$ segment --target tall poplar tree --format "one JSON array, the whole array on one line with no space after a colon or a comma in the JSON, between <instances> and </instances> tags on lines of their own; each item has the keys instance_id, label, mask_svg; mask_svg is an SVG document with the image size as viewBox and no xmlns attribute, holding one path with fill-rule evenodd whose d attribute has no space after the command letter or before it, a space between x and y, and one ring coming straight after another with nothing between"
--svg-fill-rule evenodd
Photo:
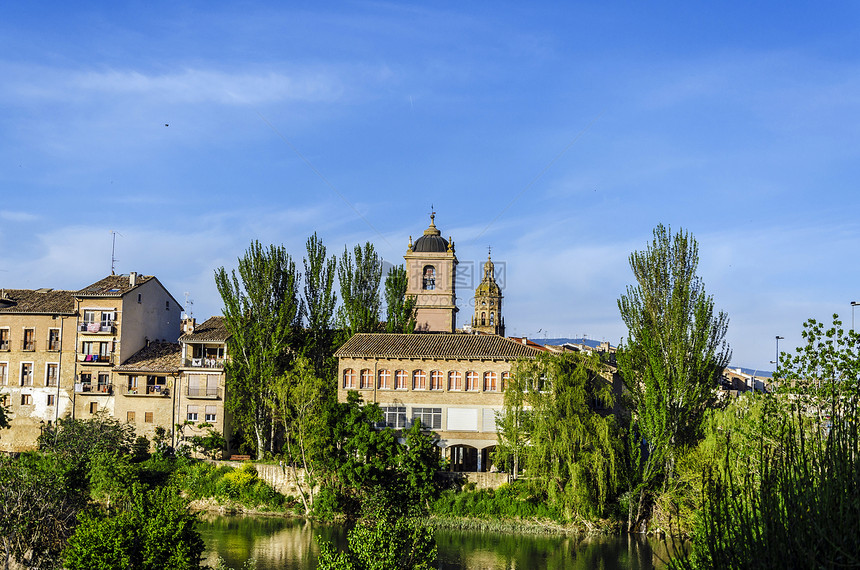
<instances>
[{"instance_id":1,"label":"tall poplar tree","mask_svg":"<svg viewBox=\"0 0 860 570\"><path fill-rule=\"evenodd\" d=\"M413 333L416 324L415 315L416 300L414 296L406 296L408 285L408 277L405 267L401 264L390 269L386 277L385 284L386 318L386 332L393 333Z\"/></svg>"},{"instance_id":2,"label":"tall poplar tree","mask_svg":"<svg viewBox=\"0 0 860 570\"><path fill-rule=\"evenodd\" d=\"M338 276L341 293L342 303L340 316L341 324L349 336L362 332L374 332L379 328L380 308L380 287L382 272L382 262L372 243L368 242L363 246L355 245L352 255L346 247L338 265Z\"/></svg>"},{"instance_id":3,"label":"tall poplar tree","mask_svg":"<svg viewBox=\"0 0 860 570\"><path fill-rule=\"evenodd\" d=\"M629 524L630 531L642 520L658 487L672 478L677 451L700 440L703 415L713 400L719 378L732 355L725 340L729 318L724 312L715 313L713 298L706 294L703 282L696 273L698 262L698 245L694 238L683 230L674 234L661 224L653 230L653 240L644 251L633 252L628 259L636 281L618 301L621 316L628 329L628 334L617 354L619 368L632 400L631 448L632 458Z\"/></svg>"},{"instance_id":4,"label":"tall poplar tree","mask_svg":"<svg viewBox=\"0 0 860 570\"><path fill-rule=\"evenodd\" d=\"M335 256L327 257L327 249L315 232L306 242L307 257L303 259L304 269L304 284L303 311L307 319L306 355L312 362L317 375L324 378L332 367L330 361L332 354L333 333L332 329L337 297L333 287L336 268Z\"/></svg>"},{"instance_id":5,"label":"tall poplar tree","mask_svg":"<svg viewBox=\"0 0 860 570\"><path fill-rule=\"evenodd\" d=\"M300 320L298 293L300 276L296 271L295 264L283 246L264 247L255 240L238 262L238 276L236 269L229 273L222 267L216 271L215 280L224 305L225 324L230 336L228 340L229 359L225 365L228 380L226 405L244 431L255 436L257 458L262 459L265 451L272 451L272 413L275 379L285 372L293 351L292 343Z\"/></svg>"}]
</instances>

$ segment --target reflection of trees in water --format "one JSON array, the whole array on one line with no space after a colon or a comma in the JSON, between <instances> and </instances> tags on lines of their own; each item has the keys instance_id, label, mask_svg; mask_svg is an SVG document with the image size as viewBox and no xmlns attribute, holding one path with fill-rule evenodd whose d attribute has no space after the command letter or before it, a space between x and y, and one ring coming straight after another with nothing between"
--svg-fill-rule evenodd
<instances>
[{"instance_id":1,"label":"reflection of trees in water","mask_svg":"<svg viewBox=\"0 0 860 570\"><path fill-rule=\"evenodd\" d=\"M583 570L594 568L604 570L658 570L664 568L670 551L664 542L636 536L598 536L590 537L522 534L518 535L492 532L441 530L436 533L439 557L438 568L442 570L487 569L521 570L538 568L552 570L570 569ZM220 553L232 568L238 568L248 558L258 559L258 570L315 570L318 551L317 535L341 548L345 547L345 531L340 527L311 523L300 519L207 516L199 528L211 554L207 562L212 565Z\"/></svg>"}]
</instances>

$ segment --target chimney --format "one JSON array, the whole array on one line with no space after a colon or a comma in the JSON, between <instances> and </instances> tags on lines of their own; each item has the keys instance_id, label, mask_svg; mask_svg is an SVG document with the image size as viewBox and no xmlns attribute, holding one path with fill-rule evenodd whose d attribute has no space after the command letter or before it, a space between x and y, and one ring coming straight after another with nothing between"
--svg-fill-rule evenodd
<instances>
[{"instance_id":1,"label":"chimney","mask_svg":"<svg viewBox=\"0 0 860 570\"><path fill-rule=\"evenodd\" d=\"M521 341L523 345L527 345L528 344L528 340L527 337L523 337L521 340Z\"/></svg>"},{"instance_id":2,"label":"chimney","mask_svg":"<svg viewBox=\"0 0 860 570\"><path fill-rule=\"evenodd\" d=\"M181 328L183 334L190 334L194 332L196 325L196 318L190 318L186 317L182 322Z\"/></svg>"},{"instance_id":3,"label":"chimney","mask_svg":"<svg viewBox=\"0 0 860 570\"><path fill-rule=\"evenodd\" d=\"M135 272L130 272L129 275L129 283L131 287L132 287L136 286L137 278L137 273Z\"/></svg>"}]
</instances>

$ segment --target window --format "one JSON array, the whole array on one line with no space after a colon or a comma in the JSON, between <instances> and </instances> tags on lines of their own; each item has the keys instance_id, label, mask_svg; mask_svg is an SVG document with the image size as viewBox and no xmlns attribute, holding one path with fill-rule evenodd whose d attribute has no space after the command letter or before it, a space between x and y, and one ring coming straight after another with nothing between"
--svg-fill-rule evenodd
<instances>
[{"instance_id":1,"label":"window","mask_svg":"<svg viewBox=\"0 0 860 570\"><path fill-rule=\"evenodd\" d=\"M205 408L205 414L204 418L206 422L216 422L216 405L206 405Z\"/></svg>"},{"instance_id":2,"label":"window","mask_svg":"<svg viewBox=\"0 0 860 570\"><path fill-rule=\"evenodd\" d=\"M22 394L21 397L21 405L32 405L32 395L30 394Z\"/></svg>"},{"instance_id":3,"label":"window","mask_svg":"<svg viewBox=\"0 0 860 570\"><path fill-rule=\"evenodd\" d=\"M435 290L435 269L433 266L429 265L424 267L423 272L423 290Z\"/></svg>"},{"instance_id":4,"label":"window","mask_svg":"<svg viewBox=\"0 0 860 570\"><path fill-rule=\"evenodd\" d=\"M365 389L370 389L373 387L372 380L372 371L368 369L362 369L360 375L360 388Z\"/></svg>"},{"instance_id":5,"label":"window","mask_svg":"<svg viewBox=\"0 0 860 570\"><path fill-rule=\"evenodd\" d=\"M96 402L93 402L89 403L89 410L90 414L96 414L98 411L98 403Z\"/></svg>"},{"instance_id":6,"label":"window","mask_svg":"<svg viewBox=\"0 0 860 570\"><path fill-rule=\"evenodd\" d=\"M462 374L458 371L451 371L448 375L448 390L457 391L462 390Z\"/></svg>"},{"instance_id":7,"label":"window","mask_svg":"<svg viewBox=\"0 0 860 570\"><path fill-rule=\"evenodd\" d=\"M22 363L21 367L20 386L33 386L33 363Z\"/></svg>"},{"instance_id":8,"label":"window","mask_svg":"<svg viewBox=\"0 0 860 570\"><path fill-rule=\"evenodd\" d=\"M167 301L165 303L165 310L170 310L170 303L171 302Z\"/></svg>"},{"instance_id":9,"label":"window","mask_svg":"<svg viewBox=\"0 0 860 570\"><path fill-rule=\"evenodd\" d=\"M83 316L83 322L88 325L96 322L96 311L92 310L85 310Z\"/></svg>"},{"instance_id":10,"label":"window","mask_svg":"<svg viewBox=\"0 0 860 570\"><path fill-rule=\"evenodd\" d=\"M187 421L198 421L198 405L187 405Z\"/></svg>"},{"instance_id":11,"label":"window","mask_svg":"<svg viewBox=\"0 0 860 570\"><path fill-rule=\"evenodd\" d=\"M90 385L92 376L90 373L81 373L80 376L80 382L81 384Z\"/></svg>"},{"instance_id":12,"label":"window","mask_svg":"<svg viewBox=\"0 0 860 570\"><path fill-rule=\"evenodd\" d=\"M494 312L491 312L490 314L489 323L491 326L494 325Z\"/></svg>"},{"instance_id":13,"label":"window","mask_svg":"<svg viewBox=\"0 0 860 570\"><path fill-rule=\"evenodd\" d=\"M127 414L127 423L135 423L135 412L133 411L128 411Z\"/></svg>"},{"instance_id":14,"label":"window","mask_svg":"<svg viewBox=\"0 0 860 570\"><path fill-rule=\"evenodd\" d=\"M430 376L430 390L443 390L443 375L441 371L437 370L432 370Z\"/></svg>"},{"instance_id":15,"label":"window","mask_svg":"<svg viewBox=\"0 0 860 570\"><path fill-rule=\"evenodd\" d=\"M145 416L144 419L145 423L153 423L153 412L145 412Z\"/></svg>"},{"instance_id":16,"label":"window","mask_svg":"<svg viewBox=\"0 0 860 570\"><path fill-rule=\"evenodd\" d=\"M343 387L349 389L355 389L356 374L353 369L349 368L344 370L343 377Z\"/></svg>"},{"instance_id":17,"label":"window","mask_svg":"<svg viewBox=\"0 0 860 570\"><path fill-rule=\"evenodd\" d=\"M406 428L406 408L393 406L385 407L380 407L383 414L383 418L382 427L389 427L397 429Z\"/></svg>"},{"instance_id":18,"label":"window","mask_svg":"<svg viewBox=\"0 0 860 570\"><path fill-rule=\"evenodd\" d=\"M404 370L397 370L395 373L395 389L400 390L405 390L407 387L407 372Z\"/></svg>"},{"instance_id":19,"label":"window","mask_svg":"<svg viewBox=\"0 0 860 570\"><path fill-rule=\"evenodd\" d=\"M483 378L483 387L484 391L497 391L497 376L495 372L488 371L484 373Z\"/></svg>"},{"instance_id":20,"label":"window","mask_svg":"<svg viewBox=\"0 0 860 570\"><path fill-rule=\"evenodd\" d=\"M6 351L10 350L10 332L8 328L0 329L0 350Z\"/></svg>"},{"instance_id":21,"label":"window","mask_svg":"<svg viewBox=\"0 0 860 570\"><path fill-rule=\"evenodd\" d=\"M35 329L29 328L24 330L24 337L22 345L22 350L27 351L35 351Z\"/></svg>"},{"instance_id":22,"label":"window","mask_svg":"<svg viewBox=\"0 0 860 570\"><path fill-rule=\"evenodd\" d=\"M111 332L115 319L116 313L112 311L106 311L101 313L101 321L100 326L101 332Z\"/></svg>"},{"instance_id":23,"label":"window","mask_svg":"<svg viewBox=\"0 0 860 570\"><path fill-rule=\"evenodd\" d=\"M98 342L99 355L102 359L107 359L110 355L110 342ZM106 361L102 360L100 361Z\"/></svg>"},{"instance_id":24,"label":"window","mask_svg":"<svg viewBox=\"0 0 860 570\"><path fill-rule=\"evenodd\" d=\"M501 378L501 384L500 388L503 392L504 391L508 385L510 381L510 372L503 372Z\"/></svg>"},{"instance_id":25,"label":"window","mask_svg":"<svg viewBox=\"0 0 860 570\"><path fill-rule=\"evenodd\" d=\"M442 408L412 408L412 421L420 420L423 427L429 429L441 429Z\"/></svg>"},{"instance_id":26,"label":"window","mask_svg":"<svg viewBox=\"0 0 860 570\"><path fill-rule=\"evenodd\" d=\"M54 363L50 363L46 365L46 378L45 385L50 387L51 386L56 386L58 379L58 364Z\"/></svg>"},{"instance_id":27,"label":"window","mask_svg":"<svg viewBox=\"0 0 860 570\"><path fill-rule=\"evenodd\" d=\"M385 369L379 371L378 376L378 389L391 389L391 372Z\"/></svg>"},{"instance_id":28,"label":"window","mask_svg":"<svg viewBox=\"0 0 860 570\"><path fill-rule=\"evenodd\" d=\"M480 323L482 326L486 324L486 313L482 311L481 316Z\"/></svg>"},{"instance_id":29,"label":"window","mask_svg":"<svg viewBox=\"0 0 860 570\"><path fill-rule=\"evenodd\" d=\"M478 376L477 372L471 371L466 372L466 384L465 389L468 391L478 391Z\"/></svg>"},{"instance_id":30,"label":"window","mask_svg":"<svg viewBox=\"0 0 860 570\"><path fill-rule=\"evenodd\" d=\"M55 395L53 394L48 394L47 397L47 406L54 406L55 404Z\"/></svg>"},{"instance_id":31,"label":"window","mask_svg":"<svg viewBox=\"0 0 860 570\"><path fill-rule=\"evenodd\" d=\"M142 301L142 295L139 293L137 296L137 302L139 305Z\"/></svg>"},{"instance_id":32,"label":"window","mask_svg":"<svg viewBox=\"0 0 860 570\"><path fill-rule=\"evenodd\" d=\"M93 347L94 343L90 341L84 341L86 342L82 342L82 346L81 353L88 356L93 354Z\"/></svg>"},{"instance_id":33,"label":"window","mask_svg":"<svg viewBox=\"0 0 860 570\"><path fill-rule=\"evenodd\" d=\"M413 381L412 390L422 390L426 389L426 373L422 370L417 370L413 372Z\"/></svg>"},{"instance_id":34,"label":"window","mask_svg":"<svg viewBox=\"0 0 860 570\"><path fill-rule=\"evenodd\" d=\"M4 362L0 362L0 385L8 385L8 363Z\"/></svg>"},{"instance_id":35,"label":"window","mask_svg":"<svg viewBox=\"0 0 860 570\"><path fill-rule=\"evenodd\" d=\"M60 333L59 329L50 329L48 339L48 351L56 351L60 350Z\"/></svg>"},{"instance_id":36,"label":"window","mask_svg":"<svg viewBox=\"0 0 860 570\"><path fill-rule=\"evenodd\" d=\"M9 398L9 394L0 394L0 406L4 407L8 405Z\"/></svg>"},{"instance_id":37,"label":"window","mask_svg":"<svg viewBox=\"0 0 860 570\"><path fill-rule=\"evenodd\" d=\"M110 377L109 373L98 373L98 390L101 392L110 392Z\"/></svg>"}]
</instances>

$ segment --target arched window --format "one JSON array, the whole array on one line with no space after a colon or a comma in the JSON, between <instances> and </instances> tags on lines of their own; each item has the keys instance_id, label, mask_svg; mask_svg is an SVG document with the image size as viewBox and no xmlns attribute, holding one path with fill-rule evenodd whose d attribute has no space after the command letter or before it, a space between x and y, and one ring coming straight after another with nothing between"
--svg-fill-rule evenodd
<instances>
[{"instance_id":1,"label":"arched window","mask_svg":"<svg viewBox=\"0 0 860 570\"><path fill-rule=\"evenodd\" d=\"M497 376L495 372L484 372L483 381L484 391L497 391Z\"/></svg>"},{"instance_id":2,"label":"arched window","mask_svg":"<svg viewBox=\"0 0 860 570\"><path fill-rule=\"evenodd\" d=\"M391 389L391 372L385 369L383 369L378 371L378 389Z\"/></svg>"},{"instance_id":3,"label":"arched window","mask_svg":"<svg viewBox=\"0 0 860 570\"><path fill-rule=\"evenodd\" d=\"M430 390L443 390L443 375L441 371L437 370L433 370L430 374Z\"/></svg>"},{"instance_id":4,"label":"arched window","mask_svg":"<svg viewBox=\"0 0 860 570\"><path fill-rule=\"evenodd\" d=\"M360 389L370 389L373 387L372 380L372 371L369 369L362 369L360 375Z\"/></svg>"},{"instance_id":5,"label":"arched window","mask_svg":"<svg viewBox=\"0 0 860 570\"><path fill-rule=\"evenodd\" d=\"M436 274L434 266L430 265L426 265L423 270L423 290L435 290L435 280Z\"/></svg>"},{"instance_id":6,"label":"arched window","mask_svg":"<svg viewBox=\"0 0 860 570\"><path fill-rule=\"evenodd\" d=\"M413 383L412 390L426 390L426 373L422 370L415 370L413 373Z\"/></svg>"},{"instance_id":7,"label":"arched window","mask_svg":"<svg viewBox=\"0 0 860 570\"><path fill-rule=\"evenodd\" d=\"M489 323L491 326L494 325L494 312L491 312L490 314Z\"/></svg>"},{"instance_id":8,"label":"arched window","mask_svg":"<svg viewBox=\"0 0 860 570\"><path fill-rule=\"evenodd\" d=\"M482 326L486 324L486 314L487 313L483 312L481 314L481 324Z\"/></svg>"},{"instance_id":9,"label":"arched window","mask_svg":"<svg viewBox=\"0 0 860 570\"><path fill-rule=\"evenodd\" d=\"M395 373L395 389L400 390L407 390L407 372L404 370L397 370Z\"/></svg>"},{"instance_id":10,"label":"arched window","mask_svg":"<svg viewBox=\"0 0 860 570\"><path fill-rule=\"evenodd\" d=\"M478 383L478 373L474 371L468 371L466 374L466 384L465 389L468 391L478 391L479 388Z\"/></svg>"},{"instance_id":11,"label":"arched window","mask_svg":"<svg viewBox=\"0 0 860 570\"><path fill-rule=\"evenodd\" d=\"M349 368L344 370L343 377L343 387L349 389L355 389L356 374L354 369Z\"/></svg>"},{"instance_id":12,"label":"arched window","mask_svg":"<svg viewBox=\"0 0 860 570\"><path fill-rule=\"evenodd\" d=\"M458 371L450 371L448 375L448 390L454 391L458 391L462 390L462 374Z\"/></svg>"}]
</instances>

